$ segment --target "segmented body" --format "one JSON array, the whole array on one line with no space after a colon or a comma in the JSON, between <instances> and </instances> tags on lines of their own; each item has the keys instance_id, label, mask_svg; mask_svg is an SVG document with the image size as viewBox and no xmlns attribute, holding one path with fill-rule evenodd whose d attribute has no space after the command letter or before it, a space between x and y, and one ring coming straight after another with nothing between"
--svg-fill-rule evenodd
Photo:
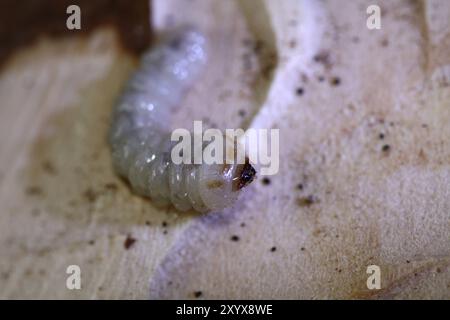
<instances>
[{"instance_id":1,"label":"segmented body","mask_svg":"<svg viewBox=\"0 0 450 320\"><path fill-rule=\"evenodd\" d=\"M234 203L238 196L239 190L253 180L255 172L250 164L238 165L174 164L171 160L171 147L169 121L172 113L180 104L186 91L199 75L206 62L206 40L200 33L190 29L176 31L145 54L138 69L127 84L114 109L109 137L114 167L117 173L129 181L134 192L140 195L150 197L156 205L173 204L178 210L185 211L192 209L203 212L222 209Z\"/></svg>"}]
</instances>

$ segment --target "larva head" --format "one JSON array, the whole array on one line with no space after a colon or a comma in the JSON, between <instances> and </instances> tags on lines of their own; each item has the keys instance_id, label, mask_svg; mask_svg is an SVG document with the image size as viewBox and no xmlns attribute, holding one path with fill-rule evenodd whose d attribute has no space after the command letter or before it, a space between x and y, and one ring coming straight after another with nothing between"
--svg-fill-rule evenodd
<instances>
[{"instance_id":1,"label":"larva head","mask_svg":"<svg viewBox=\"0 0 450 320\"><path fill-rule=\"evenodd\" d=\"M205 205L211 210L220 210L230 206L237 200L241 190L250 184L254 179L256 175L256 171L248 161L244 164L219 164L207 165L205 164L201 166L199 184L199 193Z\"/></svg>"}]
</instances>

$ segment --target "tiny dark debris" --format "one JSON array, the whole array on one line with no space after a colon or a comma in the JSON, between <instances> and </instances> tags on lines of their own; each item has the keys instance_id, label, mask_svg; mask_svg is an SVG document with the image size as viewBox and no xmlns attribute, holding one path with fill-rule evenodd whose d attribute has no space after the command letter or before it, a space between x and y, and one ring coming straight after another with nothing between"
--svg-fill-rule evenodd
<instances>
[{"instance_id":1,"label":"tiny dark debris","mask_svg":"<svg viewBox=\"0 0 450 320\"><path fill-rule=\"evenodd\" d=\"M145 221L145 225L148 226L152 225L151 224L151 222L149 221Z\"/></svg>"},{"instance_id":2,"label":"tiny dark debris","mask_svg":"<svg viewBox=\"0 0 450 320\"><path fill-rule=\"evenodd\" d=\"M297 185L297 189L302 190L303 190L304 187L302 183L300 183Z\"/></svg>"},{"instance_id":3,"label":"tiny dark debris","mask_svg":"<svg viewBox=\"0 0 450 320\"><path fill-rule=\"evenodd\" d=\"M323 64L324 67L328 69L331 68L331 64L330 57L329 53L325 51L321 51L323 52L320 52L313 57L314 62L318 63Z\"/></svg>"},{"instance_id":4,"label":"tiny dark debris","mask_svg":"<svg viewBox=\"0 0 450 320\"><path fill-rule=\"evenodd\" d=\"M305 251L305 248L303 247L302 246L300 250L302 251Z\"/></svg>"},{"instance_id":5,"label":"tiny dark debris","mask_svg":"<svg viewBox=\"0 0 450 320\"><path fill-rule=\"evenodd\" d=\"M387 145L383 145L382 150L382 151L386 153L390 151L391 148L390 145L386 144Z\"/></svg>"},{"instance_id":6,"label":"tiny dark debris","mask_svg":"<svg viewBox=\"0 0 450 320\"><path fill-rule=\"evenodd\" d=\"M264 185L268 185L272 182L271 181L269 178L265 177L262 179L262 184Z\"/></svg>"},{"instance_id":7,"label":"tiny dark debris","mask_svg":"<svg viewBox=\"0 0 450 320\"><path fill-rule=\"evenodd\" d=\"M276 247L272 247L270 250L271 252L275 252L277 248Z\"/></svg>"},{"instance_id":8,"label":"tiny dark debris","mask_svg":"<svg viewBox=\"0 0 450 320\"><path fill-rule=\"evenodd\" d=\"M164 227L164 228L168 226L168 223L165 221L162 222L162 227Z\"/></svg>"},{"instance_id":9,"label":"tiny dark debris","mask_svg":"<svg viewBox=\"0 0 450 320\"><path fill-rule=\"evenodd\" d=\"M296 89L296 93L298 96L302 96L304 93L304 89L300 87Z\"/></svg>"},{"instance_id":10,"label":"tiny dark debris","mask_svg":"<svg viewBox=\"0 0 450 320\"><path fill-rule=\"evenodd\" d=\"M194 297L197 298L201 297L202 295L202 291L195 291L194 293Z\"/></svg>"},{"instance_id":11,"label":"tiny dark debris","mask_svg":"<svg viewBox=\"0 0 450 320\"><path fill-rule=\"evenodd\" d=\"M245 227L246 225L243 221L240 225L241 227Z\"/></svg>"},{"instance_id":12,"label":"tiny dark debris","mask_svg":"<svg viewBox=\"0 0 450 320\"><path fill-rule=\"evenodd\" d=\"M381 139L381 140L385 138L385 135L382 133L379 134L379 139Z\"/></svg>"},{"instance_id":13,"label":"tiny dark debris","mask_svg":"<svg viewBox=\"0 0 450 320\"><path fill-rule=\"evenodd\" d=\"M232 239L230 240L235 242L239 241L240 238L236 235L233 235L233 237L232 235L230 239Z\"/></svg>"},{"instance_id":14,"label":"tiny dark debris","mask_svg":"<svg viewBox=\"0 0 450 320\"><path fill-rule=\"evenodd\" d=\"M338 77L332 77L330 81L330 84L333 86L337 86L341 84L341 79Z\"/></svg>"},{"instance_id":15,"label":"tiny dark debris","mask_svg":"<svg viewBox=\"0 0 450 320\"><path fill-rule=\"evenodd\" d=\"M297 204L302 207L306 207L310 206L315 203L319 202L319 200L316 196L312 195L308 195L310 196L298 198L297 200Z\"/></svg>"},{"instance_id":16,"label":"tiny dark debris","mask_svg":"<svg viewBox=\"0 0 450 320\"><path fill-rule=\"evenodd\" d=\"M126 250L130 249L134 244L137 240L131 236L129 235L128 234L124 242L124 246Z\"/></svg>"},{"instance_id":17,"label":"tiny dark debris","mask_svg":"<svg viewBox=\"0 0 450 320\"><path fill-rule=\"evenodd\" d=\"M240 117L244 117L246 115L246 111L241 109L241 111L240 109L238 113Z\"/></svg>"},{"instance_id":18,"label":"tiny dark debris","mask_svg":"<svg viewBox=\"0 0 450 320\"><path fill-rule=\"evenodd\" d=\"M95 240L89 240L88 243L90 245L94 245L95 244Z\"/></svg>"}]
</instances>

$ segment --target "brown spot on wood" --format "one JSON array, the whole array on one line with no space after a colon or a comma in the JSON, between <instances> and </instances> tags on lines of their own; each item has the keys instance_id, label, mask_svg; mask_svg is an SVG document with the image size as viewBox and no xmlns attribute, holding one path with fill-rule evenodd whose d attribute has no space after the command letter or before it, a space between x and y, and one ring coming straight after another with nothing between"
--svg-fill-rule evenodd
<instances>
[{"instance_id":1,"label":"brown spot on wood","mask_svg":"<svg viewBox=\"0 0 450 320\"><path fill-rule=\"evenodd\" d=\"M45 172L52 175L56 174L56 170L54 166L49 160L43 162L42 167Z\"/></svg>"},{"instance_id":2,"label":"brown spot on wood","mask_svg":"<svg viewBox=\"0 0 450 320\"><path fill-rule=\"evenodd\" d=\"M341 79L338 77L332 77L330 80L330 84L333 86L339 86L341 83Z\"/></svg>"},{"instance_id":3,"label":"brown spot on wood","mask_svg":"<svg viewBox=\"0 0 450 320\"><path fill-rule=\"evenodd\" d=\"M387 145L383 145L382 150L383 152L387 154L391 149L390 145L386 144Z\"/></svg>"},{"instance_id":4,"label":"brown spot on wood","mask_svg":"<svg viewBox=\"0 0 450 320\"><path fill-rule=\"evenodd\" d=\"M319 202L319 200L316 196L312 195L308 195L310 196L298 198L297 200L297 204L301 207L307 207L311 206L311 205Z\"/></svg>"},{"instance_id":5,"label":"brown spot on wood","mask_svg":"<svg viewBox=\"0 0 450 320\"><path fill-rule=\"evenodd\" d=\"M113 183L106 183L105 185L105 189L109 190L110 191L117 191L118 189L118 188L117 184Z\"/></svg>"},{"instance_id":6,"label":"brown spot on wood","mask_svg":"<svg viewBox=\"0 0 450 320\"><path fill-rule=\"evenodd\" d=\"M25 192L27 195L34 196L42 195L43 193L42 189L38 186L30 186L26 188Z\"/></svg>"},{"instance_id":7,"label":"brown spot on wood","mask_svg":"<svg viewBox=\"0 0 450 320\"><path fill-rule=\"evenodd\" d=\"M321 51L314 56L313 59L316 63L322 64L326 69L330 69L332 66L332 65L329 52L325 51Z\"/></svg>"},{"instance_id":8,"label":"brown spot on wood","mask_svg":"<svg viewBox=\"0 0 450 320\"><path fill-rule=\"evenodd\" d=\"M418 156L421 161L421 162L426 163L427 161L428 160L426 155L424 151L422 150L424 149L420 149Z\"/></svg>"},{"instance_id":9,"label":"brown spot on wood","mask_svg":"<svg viewBox=\"0 0 450 320\"><path fill-rule=\"evenodd\" d=\"M83 194L83 195L87 201L91 203L95 202L97 198L97 194L90 188L88 188Z\"/></svg>"},{"instance_id":10,"label":"brown spot on wood","mask_svg":"<svg viewBox=\"0 0 450 320\"><path fill-rule=\"evenodd\" d=\"M137 240L130 235L127 235L127 236L124 242L124 247L127 251L129 249L134 245Z\"/></svg>"}]
</instances>

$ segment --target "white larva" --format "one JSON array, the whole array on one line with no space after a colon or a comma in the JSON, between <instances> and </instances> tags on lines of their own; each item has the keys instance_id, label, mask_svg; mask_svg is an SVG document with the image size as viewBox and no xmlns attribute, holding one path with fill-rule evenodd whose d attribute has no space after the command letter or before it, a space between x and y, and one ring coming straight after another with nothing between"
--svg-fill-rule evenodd
<instances>
[{"instance_id":1,"label":"white larva","mask_svg":"<svg viewBox=\"0 0 450 320\"><path fill-rule=\"evenodd\" d=\"M205 38L199 32L186 28L172 33L143 56L139 67L127 84L114 109L109 136L114 168L118 174L129 181L134 192L145 197L150 197L156 205L165 205L172 204L180 211L194 210L204 212L223 209L233 204L238 197L240 190L251 182L255 175L255 171L249 163L237 165L201 164L202 165L174 164L171 160L171 149L169 121L171 114L180 103L186 90L199 74L206 63L206 47Z\"/></svg>"}]
</instances>

